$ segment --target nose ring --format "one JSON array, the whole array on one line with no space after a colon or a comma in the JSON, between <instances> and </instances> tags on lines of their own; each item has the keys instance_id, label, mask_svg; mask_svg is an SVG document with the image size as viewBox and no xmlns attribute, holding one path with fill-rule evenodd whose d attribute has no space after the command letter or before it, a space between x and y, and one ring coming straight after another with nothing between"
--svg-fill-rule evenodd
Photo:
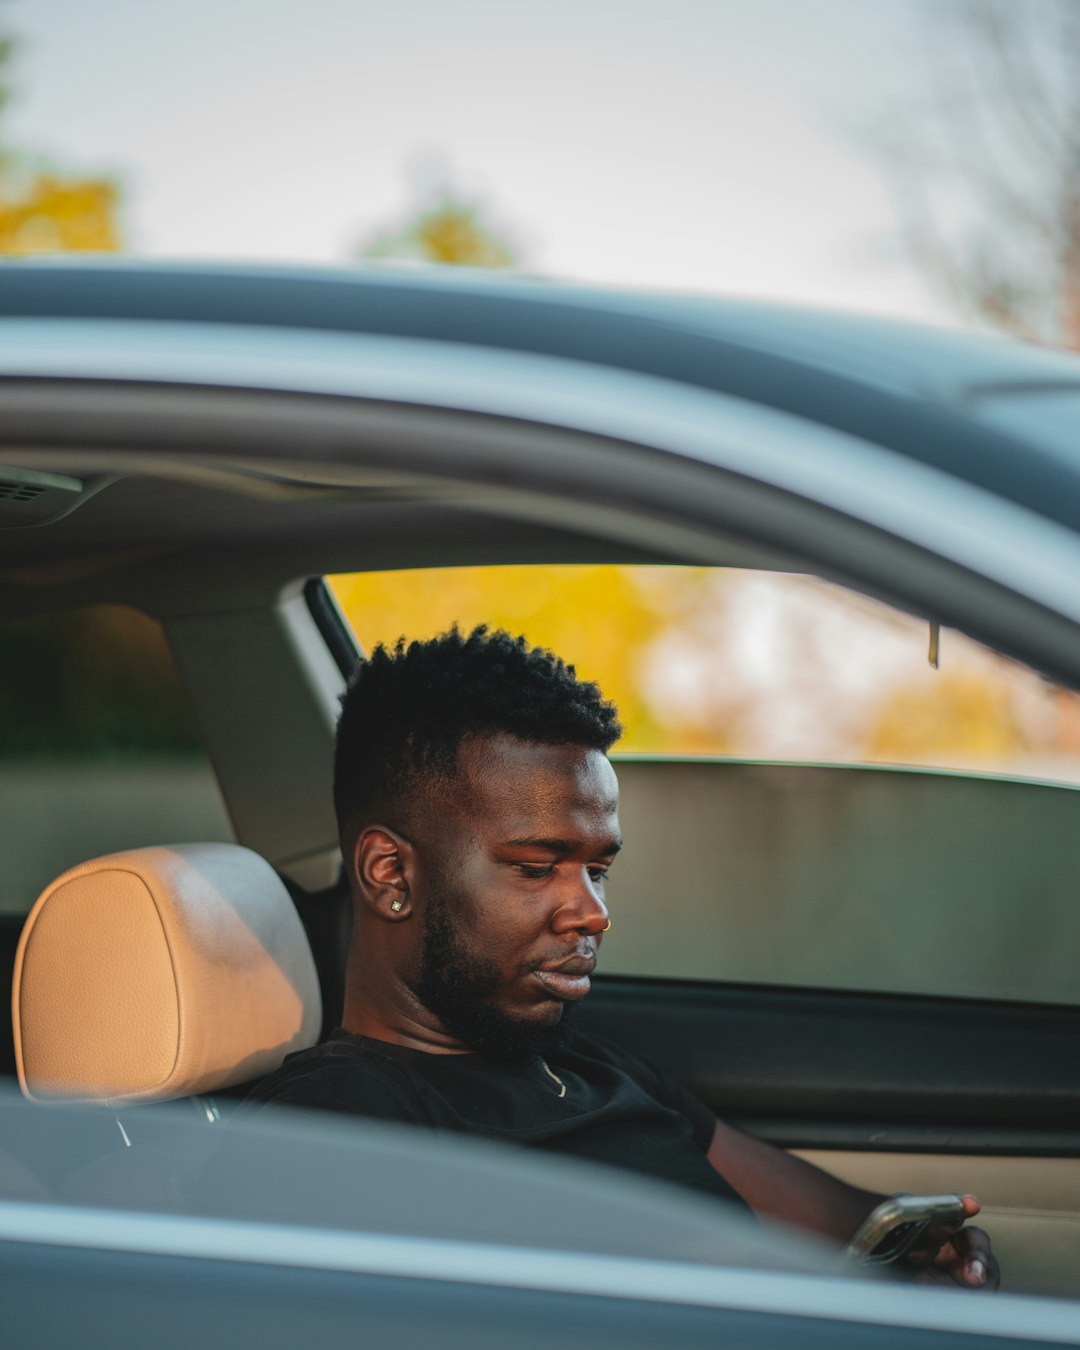
<instances>
[{"instance_id":1,"label":"nose ring","mask_svg":"<svg viewBox=\"0 0 1080 1350\"><path fill-rule=\"evenodd\" d=\"M610 930L612 926L612 922L609 918L605 926L601 931L606 934Z\"/></svg>"}]
</instances>

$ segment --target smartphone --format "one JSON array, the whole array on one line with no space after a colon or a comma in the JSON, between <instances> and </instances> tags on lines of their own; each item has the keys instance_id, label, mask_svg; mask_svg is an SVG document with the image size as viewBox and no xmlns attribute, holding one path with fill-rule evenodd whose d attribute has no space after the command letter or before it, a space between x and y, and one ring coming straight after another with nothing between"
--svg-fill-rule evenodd
<instances>
[{"instance_id":1,"label":"smartphone","mask_svg":"<svg viewBox=\"0 0 1080 1350\"><path fill-rule=\"evenodd\" d=\"M897 1194L887 1199L873 1209L860 1226L845 1248L845 1254L864 1265L882 1265L894 1262L912 1250L929 1227L944 1223L962 1224L966 1218L966 1211L960 1194L918 1196L907 1194Z\"/></svg>"}]
</instances>

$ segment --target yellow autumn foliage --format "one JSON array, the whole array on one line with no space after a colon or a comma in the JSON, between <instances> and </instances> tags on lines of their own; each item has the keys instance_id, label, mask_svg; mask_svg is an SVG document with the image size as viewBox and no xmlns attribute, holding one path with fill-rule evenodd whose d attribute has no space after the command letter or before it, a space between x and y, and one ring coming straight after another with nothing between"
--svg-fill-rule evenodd
<instances>
[{"instance_id":1,"label":"yellow autumn foliage","mask_svg":"<svg viewBox=\"0 0 1080 1350\"><path fill-rule=\"evenodd\" d=\"M1007 680L979 670L939 671L931 691L901 686L887 696L878 708L865 740L865 756L868 760L907 763L929 763L941 755L973 762L998 762L1010 760L1027 749L1015 712Z\"/></svg>"},{"instance_id":2,"label":"yellow autumn foliage","mask_svg":"<svg viewBox=\"0 0 1080 1350\"><path fill-rule=\"evenodd\" d=\"M790 594L801 606L784 620L782 646L773 649L765 674L784 674L783 682L759 678L762 647L743 641L761 614L745 602L762 590L754 574L734 569L604 565L530 566L431 569L345 575L329 579L336 598L365 651L380 643L429 638L457 624L464 632L481 623L507 629L556 652L617 703L625 729L620 752L694 754L959 766L965 764L1004 771L1030 754L1077 756L1057 694L1032 671L994 658L956 633L949 634L945 657L953 667L932 673L925 665L924 633L906 617L901 625L911 629L911 674L896 682L895 649L887 664L889 679L879 682L880 666L868 665L853 723L844 679L859 654L822 647L823 635L841 607L866 639L895 642L897 617L892 610L804 577L773 577L773 595ZM801 736L777 741L777 726L801 727Z\"/></svg>"},{"instance_id":3,"label":"yellow autumn foliage","mask_svg":"<svg viewBox=\"0 0 1080 1350\"><path fill-rule=\"evenodd\" d=\"M107 179L74 175L41 167L32 154L10 144L0 128L0 256L19 257L54 253L114 251L122 247L117 220L119 197L117 185ZM12 98L11 72L18 44L11 35L0 30L0 116Z\"/></svg>"},{"instance_id":4,"label":"yellow autumn foliage","mask_svg":"<svg viewBox=\"0 0 1080 1350\"><path fill-rule=\"evenodd\" d=\"M641 693L641 657L666 624L661 598L639 583L631 566L476 567L346 575L331 580L335 596L366 651L381 641L391 645L402 635L408 640L429 638L456 624L465 632L482 623L525 635L532 644L548 647L575 667L580 677L595 680L620 709L626 732L621 748L659 749L668 742Z\"/></svg>"},{"instance_id":5,"label":"yellow autumn foliage","mask_svg":"<svg viewBox=\"0 0 1080 1350\"><path fill-rule=\"evenodd\" d=\"M379 235L363 251L363 256L375 258L392 258L496 269L512 267L516 260L510 246L485 224L478 207L447 191L430 206L420 208L414 216L399 228Z\"/></svg>"},{"instance_id":6,"label":"yellow autumn foliage","mask_svg":"<svg viewBox=\"0 0 1080 1350\"><path fill-rule=\"evenodd\" d=\"M93 179L68 179L44 172L15 187L0 178L0 253L17 257L60 252L113 251L121 247L116 217L118 195L116 186L108 181Z\"/></svg>"}]
</instances>

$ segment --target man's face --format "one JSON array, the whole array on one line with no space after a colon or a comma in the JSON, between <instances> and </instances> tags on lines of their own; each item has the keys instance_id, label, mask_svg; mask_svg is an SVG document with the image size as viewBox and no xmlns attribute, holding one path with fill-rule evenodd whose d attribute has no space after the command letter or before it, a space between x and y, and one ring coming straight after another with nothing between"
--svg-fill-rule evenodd
<instances>
[{"instance_id":1,"label":"man's face","mask_svg":"<svg viewBox=\"0 0 1080 1350\"><path fill-rule=\"evenodd\" d=\"M557 1044L565 1007L586 995L602 931L607 923L604 879L621 845L617 814L617 780L605 754L580 747L535 745L502 735L465 742L459 754L459 772L443 806L445 821L425 850L426 904L417 996L451 1033L471 1049L507 1059L545 1052Z\"/></svg>"}]
</instances>

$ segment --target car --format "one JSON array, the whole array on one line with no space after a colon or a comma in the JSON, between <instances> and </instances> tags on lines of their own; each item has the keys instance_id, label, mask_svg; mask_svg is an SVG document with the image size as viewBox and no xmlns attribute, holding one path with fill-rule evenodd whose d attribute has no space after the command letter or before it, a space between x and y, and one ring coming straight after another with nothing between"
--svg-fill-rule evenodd
<instances>
[{"instance_id":1,"label":"car","mask_svg":"<svg viewBox=\"0 0 1080 1350\"><path fill-rule=\"evenodd\" d=\"M9 264L0 273L0 673L6 728L0 761L8 877L0 934L14 984L0 1163L0 1220L10 1334L127 1346L152 1326L165 1345L201 1335L337 1345L376 1335L389 1344L698 1343L1018 1344L1079 1342L1080 1086L1076 1073L1076 784L1053 776L669 754L618 757L628 855L611 889L619 924L583 1016L588 1025L650 1055L732 1122L878 1191L975 1191L1002 1259L1007 1293L970 1299L866 1278L808 1239L754 1229L644 1180L420 1134L292 1114L246 1122L235 1101L287 1051L330 1031L340 1006L350 914L329 790L337 700L367 638L337 576L488 565L735 569L741 576L815 577L925 633L932 656L970 638L990 663L1020 663L1036 691L1080 688L1080 360L993 338L779 306L579 288L452 269L331 271L94 262ZM242 1143L236 1172L207 1184L224 1137ZM59 699L99 710L97 740ZM610 613L573 614L617 644ZM128 901L100 881L122 872L135 888ZM134 752L148 740L170 753L143 763Z\"/></svg>"}]
</instances>

